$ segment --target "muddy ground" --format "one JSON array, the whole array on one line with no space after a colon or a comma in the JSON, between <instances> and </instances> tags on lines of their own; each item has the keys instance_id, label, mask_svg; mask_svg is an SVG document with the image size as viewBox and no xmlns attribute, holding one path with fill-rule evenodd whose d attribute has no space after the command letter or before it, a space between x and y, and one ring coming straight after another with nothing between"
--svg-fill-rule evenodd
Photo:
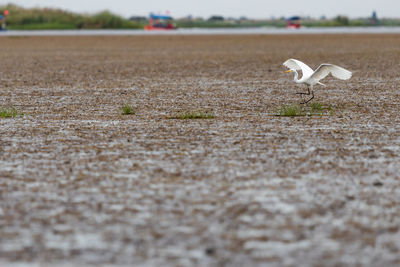
<instances>
[{"instance_id":1,"label":"muddy ground","mask_svg":"<svg viewBox=\"0 0 400 267\"><path fill-rule=\"evenodd\" d=\"M335 266L346 265L369 266L399 266L400 257L400 35L304 35L75 37L0 37L0 107L15 107L24 117L0 119L0 264L23 264L86 265L97 264L173 266L205 265L210 266L254 266L268 263L272 266ZM303 89L294 84L292 75L285 74L282 64L287 58L298 58L315 68L322 62L334 63L353 71L351 81L340 81L333 78L324 79L327 87L317 86L314 101L333 106L333 111L320 116L282 117L274 116L281 105L298 103L300 98L294 93ZM169 118L184 111L200 111L214 113L214 119L182 120ZM134 105L136 115L120 115L123 104Z\"/></svg>"}]
</instances>

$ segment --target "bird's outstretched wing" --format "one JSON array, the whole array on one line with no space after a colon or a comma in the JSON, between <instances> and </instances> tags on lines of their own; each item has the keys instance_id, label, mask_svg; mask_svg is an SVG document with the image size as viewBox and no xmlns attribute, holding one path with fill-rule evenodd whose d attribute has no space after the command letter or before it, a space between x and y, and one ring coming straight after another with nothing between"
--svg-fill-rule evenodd
<instances>
[{"instance_id":1,"label":"bird's outstretched wing","mask_svg":"<svg viewBox=\"0 0 400 267\"><path fill-rule=\"evenodd\" d=\"M331 73L333 76L339 79L344 80L350 79L353 73L341 67L335 65L329 64L321 64L317 69L311 76L310 78L314 78L313 79L318 82L320 80L324 78Z\"/></svg>"},{"instance_id":2,"label":"bird's outstretched wing","mask_svg":"<svg viewBox=\"0 0 400 267\"><path fill-rule=\"evenodd\" d=\"M301 70L303 74L303 77L307 77L311 76L314 72L309 66L302 62L298 60L294 59L288 59L282 64L285 66L290 69Z\"/></svg>"}]
</instances>

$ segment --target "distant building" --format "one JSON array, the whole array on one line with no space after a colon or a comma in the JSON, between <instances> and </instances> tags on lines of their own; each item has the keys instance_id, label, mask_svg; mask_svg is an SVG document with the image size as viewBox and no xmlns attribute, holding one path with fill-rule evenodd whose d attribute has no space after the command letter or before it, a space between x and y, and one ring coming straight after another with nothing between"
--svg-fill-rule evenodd
<instances>
[{"instance_id":1,"label":"distant building","mask_svg":"<svg viewBox=\"0 0 400 267\"><path fill-rule=\"evenodd\" d=\"M287 24L286 26L287 28L298 29L301 27L301 18L298 16L293 16L291 17L286 20L286 24Z\"/></svg>"},{"instance_id":2,"label":"distant building","mask_svg":"<svg viewBox=\"0 0 400 267\"><path fill-rule=\"evenodd\" d=\"M162 15L152 14L151 12L149 20L149 24L144 26L144 29L147 30L173 30L177 29L176 25L172 23L173 19L170 15Z\"/></svg>"},{"instance_id":3,"label":"distant building","mask_svg":"<svg viewBox=\"0 0 400 267\"><path fill-rule=\"evenodd\" d=\"M5 17L6 16L0 15L0 30L6 30Z\"/></svg>"},{"instance_id":4,"label":"distant building","mask_svg":"<svg viewBox=\"0 0 400 267\"><path fill-rule=\"evenodd\" d=\"M373 11L371 18L371 23L374 25L378 24L378 19L376 11Z\"/></svg>"},{"instance_id":5,"label":"distant building","mask_svg":"<svg viewBox=\"0 0 400 267\"><path fill-rule=\"evenodd\" d=\"M210 21L224 21L224 17L223 16L215 15L213 16L212 16L207 20Z\"/></svg>"},{"instance_id":6,"label":"distant building","mask_svg":"<svg viewBox=\"0 0 400 267\"><path fill-rule=\"evenodd\" d=\"M147 18L143 16L131 16L129 19L129 20L137 22L143 22L147 21Z\"/></svg>"},{"instance_id":7,"label":"distant building","mask_svg":"<svg viewBox=\"0 0 400 267\"><path fill-rule=\"evenodd\" d=\"M8 16L9 12L10 11L6 10L2 13L4 14L0 14L0 31L5 30L7 30L6 21L6 16Z\"/></svg>"}]
</instances>

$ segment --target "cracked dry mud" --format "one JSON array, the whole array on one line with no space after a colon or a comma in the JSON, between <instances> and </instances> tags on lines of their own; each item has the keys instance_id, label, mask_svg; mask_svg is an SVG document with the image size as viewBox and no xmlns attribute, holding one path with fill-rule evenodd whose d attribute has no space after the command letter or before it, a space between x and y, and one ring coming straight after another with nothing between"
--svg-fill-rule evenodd
<instances>
[{"instance_id":1,"label":"cracked dry mud","mask_svg":"<svg viewBox=\"0 0 400 267\"><path fill-rule=\"evenodd\" d=\"M2 37L0 44L1 65L0 106L17 108L25 116L9 119L0 117L0 264L88 265L95 264L179 266L196 265L221 266L255 266L267 263L272 266L348 265L367 266L398 266L400 262L400 74L400 35L362 35L145 36L116 37ZM336 64L353 71L352 80L344 82L331 78L324 80L328 87L315 87L315 101L332 105L334 112L324 116L284 117L274 116L281 105L300 102L295 92L300 90L282 65L287 58L299 58L314 68L323 62ZM216 118L201 120L180 120L168 118L183 111L212 112ZM123 104L135 105L136 115L120 115Z\"/></svg>"}]
</instances>

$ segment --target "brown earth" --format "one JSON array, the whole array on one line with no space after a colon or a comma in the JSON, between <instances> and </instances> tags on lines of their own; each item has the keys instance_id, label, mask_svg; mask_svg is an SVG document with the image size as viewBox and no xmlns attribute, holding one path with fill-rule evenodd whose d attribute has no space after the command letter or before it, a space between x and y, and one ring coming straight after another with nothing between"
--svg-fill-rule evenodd
<instances>
[{"instance_id":1,"label":"brown earth","mask_svg":"<svg viewBox=\"0 0 400 267\"><path fill-rule=\"evenodd\" d=\"M0 118L0 264L23 263L77 264L158 265L256 266L267 263L272 266L349 265L398 266L400 261L400 35L359 35L145 36L113 37L0 37L0 107L15 107L24 117ZM284 71L282 64L287 58L297 58L315 68L322 62L333 63L354 71L350 81L325 78L326 87L316 86L316 101L333 107L323 115L292 117L275 116L281 105L298 103L300 99L294 92L301 90ZM169 118L185 111L213 112L214 119L182 120ZM120 115L123 104L135 105L136 115Z\"/></svg>"}]
</instances>

